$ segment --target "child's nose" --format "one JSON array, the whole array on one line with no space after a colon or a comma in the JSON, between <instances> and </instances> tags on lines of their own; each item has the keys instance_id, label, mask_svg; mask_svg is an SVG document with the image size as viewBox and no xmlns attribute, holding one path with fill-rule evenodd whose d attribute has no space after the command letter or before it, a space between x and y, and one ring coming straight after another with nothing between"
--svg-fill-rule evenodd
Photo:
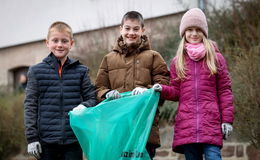
<instances>
[{"instance_id":1,"label":"child's nose","mask_svg":"<svg viewBox=\"0 0 260 160\"><path fill-rule=\"evenodd\" d=\"M197 31L193 31L192 33L193 35L197 35L198 34Z\"/></svg>"},{"instance_id":2,"label":"child's nose","mask_svg":"<svg viewBox=\"0 0 260 160\"><path fill-rule=\"evenodd\" d=\"M63 45L61 41L59 41L58 44L58 46L62 46Z\"/></svg>"},{"instance_id":3,"label":"child's nose","mask_svg":"<svg viewBox=\"0 0 260 160\"><path fill-rule=\"evenodd\" d=\"M134 30L131 29L129 32L129 34L134 34Z\"/></svg>"}]
</instances>

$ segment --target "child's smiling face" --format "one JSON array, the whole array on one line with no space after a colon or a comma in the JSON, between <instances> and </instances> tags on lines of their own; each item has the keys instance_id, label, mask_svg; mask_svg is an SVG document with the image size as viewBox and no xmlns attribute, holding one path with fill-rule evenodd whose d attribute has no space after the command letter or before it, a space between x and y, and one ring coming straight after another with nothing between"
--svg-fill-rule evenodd
<instances>
[{"instance_id":1,"label":"child's smiling face","mask_svg":"<svg viewBox=\"0 0 260 160\"><path fill-rule=\"evenodd\" d=\"M203 39L203 32L199 29L201 28L195 27L190 27L186 29L185 32L185 38L188 43L201 43Z\"/></svg>"},{"instance_id":2,"label":"child's smiling face","mask_svg":"<svg viewBox=\"0 0 260 160\"><path fill-rule=\"evenodd\" d=\"M64 32L54 31L52 32L51 32L49 37L46 41L46 44L48 48L57 58L61 60L61 61L66 60L68 54L73 44L73 41L68 33Z\"/></svg>"},{"instance_id":3,"label":"child's smiling face","mask_svg":"<svg viewBox=\"0 0 260 160\"><path fill-rule=\"evenodd\" d=\"M141 39L141 37L143 34L145 29L142 26L140 21L136 19L126 19L124 22L123 26L120 26L120 33L122 36L125 44L128 46L136 45L136 44L140 43Z\"/></svg>"}]
</instances>

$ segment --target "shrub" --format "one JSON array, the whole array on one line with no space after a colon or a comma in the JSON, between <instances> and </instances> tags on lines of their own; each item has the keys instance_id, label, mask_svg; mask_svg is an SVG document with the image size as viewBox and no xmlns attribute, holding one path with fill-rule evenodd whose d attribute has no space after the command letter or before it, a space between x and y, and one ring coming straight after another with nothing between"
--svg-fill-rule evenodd
<instances>
[{"instance_id":1,"label":"shrub","mask_svg":"<svg viewBox=\"0 0 260 160\"><path fill-rule=\"evenodd\" d=\"M209 27L210 35L217 41L228 62L232 77L234 97L235 97L235 121L234 123L235 131L240 135L239 140L250 140L256 148L260 148L260 120L258 116L260 112L260 103L259 99L260 89L260 62L260 9L260 0L250 0L246 1L242 0L232 1L232 7L229 9L217 11L211 13Z\"/></svg>"},{"instance_id":2,"label":"shrub","mask_svg":"<svg viewBox=\"0 0 260 160\"><path fill-rule=\"evenodd\" d=\"M248 1L240 0L233 0L231 8L223 10L215 10L209 17L209 30L210 34L209 35L213 37L219 44L219 45L224 52L229 51L231 49L238 48L249 49L253 46L259 45L260 35L260 24L259 20L260 16L260 9L259 11L260 4L259 0L246 0ZM234 51L233 54L237 54Z\"/></svg>"},{"instance_id":3,"label":"shrub","mask_svg":"<svg viewBox=\"0 0 260 160\"><path fill-rule=\"evenodd\" d=\"M163 45L161 46L156 47L155 50L157 50L162 56L168 65L169 66L173 57L175 56L177 50L178 44L179 46L180 38L178 28L178 26L176 26L171 29L167 29L169 30L169 34L168 35L164 41Z\"/></svg>"},{"instance_id":4,"label":"shrub","mask_svg":"<svg viewBox=\"0 0 260 160\"><path fill-rule=\"evenodd\" d=\"M175 102L167 101L166 100L164 104L160 109L159 107L160 111L160 124L161 126L166 125L174 125L175 123L175 118L177 107L177 103Z\"/></svg>"},{"instance_id":5,"label":"shrub","mask_svg":"<svg viewBox=\"0 0 260 160\"><path fill-rule=\"evenodd\" d=\"M23 147L25 143L23 117L23 94L12 95L2 94L1 92L0 103L0 118L1 116L0 123L0 160L4 160L8 158L9 156L14 155L20 152Z\"/></svg>"},{"instance_id":6,"label":"shrub","mask_svg":"<svg viewBox=\"0 0 260 160\"><path fill-rule=\"evenodd\" d=\"M258 116L260 115L260 98L259 100L260 94L260 69L259 71L260 65L260 45L253 47L245 54L238 58L236 66L233 70L234 80L234 85L235 103L236 109L235 116L236 114L236 119L234 124L236 129L241 136L243 140L250 140L256 148L260 149L260 120Z\"/></svg>"}]
</instances>

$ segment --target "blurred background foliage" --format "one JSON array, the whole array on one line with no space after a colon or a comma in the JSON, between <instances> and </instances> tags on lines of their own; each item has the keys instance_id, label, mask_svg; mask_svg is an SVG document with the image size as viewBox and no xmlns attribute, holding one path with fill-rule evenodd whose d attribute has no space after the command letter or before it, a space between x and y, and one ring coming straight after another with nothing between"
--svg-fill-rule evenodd
<instances>
[{"instance_id":1,"label":"blurred background foliage","mask_svg":"<svg viewBox=\"0 0 260 160\"><path fill-rule=\"evenodd\" d=\"M233 84L232 87L234 95L235 105L235 114L234 131L237 135L237 141L250 141L256 148L260 149L260 79L260 0L249 0L245 1L239 0L233 0L230 8L223 10L214 10L210 13L206 11L209 25L209 38L217 42L220 50L226 59L228 64ZM0 160L5 159L12 154L25 150L26 144L24 135L23 104L24 93L10 95L6 93L0 93L0 100ZM169 66L171 60L175 55L178 44L180 40L178 26L177 27L173 27L161 47L157 45L154 49L160 52ZM160 108L161 124L174 124L174 119L177 107L177 103L168 101ZM79 57L84 64L90 64L90 69L94 68L91 73L91 77L95 77L99 64L95 63L97 59L100 60L106 52L105 50L100 51L88 60Z\"/></svg>"},{"instance_id":2,"label":"blurred background foliage","mask_svg":"<svg viewBox=\"0 0 260 160\"><path fill-rule=\"evenodd\" d=\"M218 11L214 11L210 17L209 22L210 37L218 42L220 49L226 58L230 71L233 83L232 87L234 95L235 109L234 131L238 134L239 140L250 141L256 148L260 149L260 118L258 117L260 114L260 42L260 0L250 0L246 1L242 0L234 0L230 9Z\"/></svg>"},{"instance_id":3,"label":"blurred background foliage","mask_svg":"<svg viewBox=\"0 0 260 160\"><path fill-rule=\"evenodd\" d=\"M21 93L17 93L13 94L0 94L0 147L0 160L5 160L9 157L13 155L15 155L25 148L24 126L23 109L23 103L24 95Z\"/></svg>"}]
</instances>

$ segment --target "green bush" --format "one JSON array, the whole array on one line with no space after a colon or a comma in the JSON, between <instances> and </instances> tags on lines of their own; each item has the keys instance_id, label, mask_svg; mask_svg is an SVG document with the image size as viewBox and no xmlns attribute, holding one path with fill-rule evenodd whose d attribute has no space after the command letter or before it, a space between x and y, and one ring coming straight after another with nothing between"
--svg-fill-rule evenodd
<instances>
[{"instance_id":1,"label":"green bush","mask_svg":"<svg viewBox=\"0 0 260 160\"><path fill-rule=\"evenodd\" d=\"M175 118L177 107L177 103L175 102L169 101L165 101L164 105L158 109L160 109L160 124L161 126L166 125L174 125L175 123Z\"/></svg>"},{"instance_id":2,"label":"green bush","mask_svg":"<svg viewBox=\"0 0 260 160\"><path fill-rule=\"evenodd\" d=\"M219 10L215 10L209 17L209 34L212 38L212 39L217 41L222 52L226 54L226 57L231 59L230 63L237 62L235 61L239 59L232 59L237 56L241 56L242 54L246 54L249 49L253 47L259 45L260 39L260 9L259 11L260 4L260 0L250 0L246 1L242 0L233 0L231 9Z\"/></svg>"},{"instance_id":3,"label":"green bush","mask_svg":"<svg viewBox=\"0 0 260 160\"><path fill-rule=\"evenodd\" d=\"M221 50L226 58L228 62L232 78L233 86L232 85L235 102L235 120L234 125L235 129L234 131L238 133L240 141L241 140L251 141L256 148L260 149L260 120L258 117L260 114L260 102L259 98L260 90L260 51L260 0L250 0L246 1L240 0L234 0L230 9L215 11L210 17L209 29L212 39L217 41Z\"/></svg>"},{"instance_id":4,"label":"green bush","mask_svg":"<svg viewBox=\"0 0 260 160\"><path fill-rule=\"evenodd\" d=\"M234 84L235 104L236 108L235 117L236 119L234 124L236 129L241 136L242 140L250 140L256 148L260 149L260 120L258 116L260 115L260 98L259 100L260 94L260 69L259 71L260 65L260 45L253 47L247 51L247 53L238 58L236 66L233 70L234 80Z\"/></svg>"},{"instance_id":5,"label":"green bush","mask_svg":"<svg viewBox=\"0 0 260 160\"><path fill-rule=\"evenodd\" d=\"M14 95L4 94L0 94L0 118L1 116L0 123L0 160L5 160L10 156L14 155L20 152L21 150L25 145L24 129L23 110L23 97L25 97L21 94Z\"/></svg>"},{"instance_id":6,"label":"green bush","mask_svg":"<svg viewBox=\"0 0 260 160\"><path fill-rule=\"evenodd\" d=\"M180 41L181 40L179 35L178 26L176 26L171 29L169 29L169 33L167 37L164 41L163 45L161 46L156 47L155 50L159 52L162 56L168 65L169 66L173 57L175 56L177 49L178 46Z\"/></svg>"}]
</instances>

